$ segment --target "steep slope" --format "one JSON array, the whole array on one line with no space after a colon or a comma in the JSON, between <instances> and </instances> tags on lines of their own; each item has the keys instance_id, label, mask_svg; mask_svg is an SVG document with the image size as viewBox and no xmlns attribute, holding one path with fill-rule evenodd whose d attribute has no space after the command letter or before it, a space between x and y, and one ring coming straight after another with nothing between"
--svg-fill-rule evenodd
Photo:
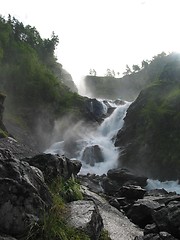
<instances>
[{"instance_id":1,"label":"steep slope","mask_svg":"<svg viewBox=\"0 0 180 240\"><path fill-rule=\"evenodd\" d=\"M129 108L125 119L125 123L123 129L119 131L116 140L116 146L119 146L122 150L119 160L121 165L128 167L139 173L143 173L149 177L164 180L174 180L179 179L180 173L180 124L179 126L180 118L180 60L177 58L166 66L160 77L160 80L142 91L139 95L137 99L133 102Z\"/></svg>"},{"instance_id":2,"label":"steep slope","mask_svg":"<svg viewBox=\"0 0 180 240\"><path fill-rule=\"evenodd\" d=\"M69 78L70 78L66 71L62 76L55 74L56 67L59 66L61 71L61 64L58 65L54 52L59 41L57 37L53 32L51 38L42 39L36 28L29 25L25 26L15 18L9 15L7 20L0 16L0 91L6 94L4 123L10 131L17 139L29 142L33 148L39 146L43 151L54 126L54 121L67 115L74 115L76 120L83 117L84 105L85 99L77 94L75 87ZM69 87L66 86L63 81L65 78L74 88L74 92L70 91ZM28 135L34 135L35 140L31 140Z\"/></svg>"},{"instance_id":3,"label":"steep slope","mask_svg":"<svg viewBox=\"0 0 180 240\"><path fill-rule=\"evenodd\" d=\"M177 53L172 53L168 55L161 53L156 56L150 61L142 61L142 68L137 71L125 73L125 75L121 78L117 78L112 75L104 76L95 76L89 75L84 78L84 82L86 94L88 94L93 97L102 98L115 99L120 98L124 100L130 101L134 101L142 89L146 87L154 81L158 79L166 64L171 61L177 57Z\"/></svg>"}]
</instances>

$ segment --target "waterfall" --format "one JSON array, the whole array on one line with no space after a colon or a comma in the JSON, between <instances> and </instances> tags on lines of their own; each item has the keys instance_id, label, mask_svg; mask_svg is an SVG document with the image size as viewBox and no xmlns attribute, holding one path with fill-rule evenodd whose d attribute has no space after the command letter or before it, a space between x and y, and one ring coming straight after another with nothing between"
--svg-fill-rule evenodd
<instances>
[{"instance_id":1,"label":"waterfall","mask_svg":"<svg viewBox=\"0 0 180 240\"><path fill-rule=\"evenodd\" d=\"M118 163L119 150L114 146L114 143L113 138L117 133L119 129L123 126L125 114L130 104L130 103L126 101L124 105L116 106L116 108L112 114L107 118L102 123L95 132L91 133L85 140L86 144L85 145L82 149L79 155L79 159L81 160L83 165L82 168L81 172L82 174L91 173L99 174L100 175L107 172L110 169L117 167ZM85 159L83 159L85 150L90 147L96 146L97 145L98 145L101 151L103 157L103 161L98 161L98 159L96 159L93 165L94 166L87 164L86 163ZM96 158L96 154L92 157Z\"/></svg>"},{"instance_id":2,"label":"waterfall","mask_svg":"<svg viewBox=\"0 0 180 240\"><path fill-rule=\"evenodd\" d=\"M115 109L112 114L103 121L100 126L93 130L88 131L88 129L84 130L82 126L77 124L74 128L78 130L69 131L71 132L70 136L62 141L54 143L51 147L44 152L47 153L63 155L68 156L67 145L71 147L68 148L73 152L73 157L69 157L72 159L79 159L82 163L81 174L93 173L99 175L106 174L109 169L116 168L118 164L118 159L120 152L120 150L114 146L114 137L117 133L123 126L124 122L124 118L127 110L131 103L129 102L125 102L118 105L114 102L110 101L105 101L101 100L101 102L104 114L107 114L108 107ZM148 179L148 184L146 188L147 190L156 189L160 189L164 188L167 192L174 191L180 194L180 186L178 181L171 181L161 182L157 180ZM93 111L93 106L91 102L91 109L89 110Z\"/></svg>"},{"instance_id":3,"label":"waterfall","mask_svg":"<svg viewBox=\"0 0 180 240\"><path fill-rule=\"evenodd\" d=\"M158 180L156 180L148 179L147 181L148 183L146 188L148 189L146 190L157 189L162 189L162 188L166 190L168 192L174 192L174 191L178 194L180 194L180 185L178 180L176 181L166 181L162 182Z\"/></svg>"},{"instance_id":4,"label":"waterfall","mask_svg":"<svg viewBox=\"0 0 180 240\"><path fill-rule=\"evenodd\" d=\"M72 143L72 148L78 145L74 154L73 158L81 161L82 165L81 174L92 173L98 174L100 175L106 173L110 169L117 167L118 163L119 150L114 146L113 138L117 133L119 129L123 126L124 120L125 115L127 110L130 105L130 102L124 102L118 105L111 101L105 101L106 105L103 101L101 101L104 111L106 114L108 109L107 105L115 109L111 115L105 119L99 127L94 131L89 132L88 134L83 134L73 145ZM58 154L62 155L63 154L67 155L64 150L64 146L66 145L65 141L61 141L53 144L50 148L45 151L47 153Z\"/></svg>"}]
</instances>

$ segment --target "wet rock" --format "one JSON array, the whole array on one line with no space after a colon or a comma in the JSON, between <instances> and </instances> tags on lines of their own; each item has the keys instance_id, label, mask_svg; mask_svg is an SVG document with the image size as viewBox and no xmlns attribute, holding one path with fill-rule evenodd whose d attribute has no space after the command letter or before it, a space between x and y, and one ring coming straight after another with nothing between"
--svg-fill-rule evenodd
<instances>
[{"instance_id":1,"label":"wet rock","mask_svg":"<svg viewBox=\"0 0 180 240\"><path fill-rule=\"evenodd\" d=\"M144 229L144 235L145 235L152 233L158 233L159 232L157 227L155 223L151 224L147 224Z\"/></svg>"},{"instance_id":2,"label":"wet rock","mask_svg":"<svg viewBox=\"0 0 180 240\"><path fill-rule=\"evenodd\" d=\"M23 235L27 233L31 225L38 221L44 215L44 211L50 208L52 204L52 199L48 189L46 185L43 181L42 172L40 175L40 170L31 167L27 162L21 161L15 158L9 150L4 149L0 149L0 229L2 233L10 235L14 237Z\"/></svg>"},{"instance_id":3,"label":"wet rock","mask_svg":"<svg viewBox=\"0 0 180 240\"><path fill-rule=\"evenodd\" d=\"M102 153L100 147L97 145L93 145L95 146L90 146L86 147L83 153L83 154L82 158L85 163L91 165L89 166L94 166L96 162L97 163L102 162L104 161Z\"/></svg>"},{"instance_id":4,"label":"wet rock","mask_svg":"<svg viewBox=\"0 0 180 240\"><path fill-rule=\"evenodd\" d=\"M129 170L127 169L121 168L117 168L119 169L112 169L107 172L107 176L112 180L115 180L121 186L125 184L129 184L138 185L143 187L147 185L147 178L143 176L140 176L136 175Z\"/></svg>"},{"instance_id":5,"label":"wet rock","mask_svg":"<svg viewBox=\"0 0 180 240\"><path fill-rule=\"evenodd\" d=\"M94 174L90 174L90 173L86 175L79 175L77 176L79 181L80 181L81 185L88 187L90 190L96 193L102 193L103 191L103 189L101 185L101 182L104 177L103 175L101 176Z\"/></svg>"},{"instance_id":6,"label":"wet rock","mask_svg":"<svg viewBox=\"0 0 180 240\"><path fill-rule=\"evenodd\" d=\"M79 172L82 165L80 161L74 160L70 160L64 156L55 155L49 154L40 154L33 157L34 158L29 158L25 159L29 164L38 168L43 172L44 176L46 182L52 182L54 178L61 177L67 179L73 175L77 175L78 171Z\"/></svg>"},{"instance_id":7,"label":"wet rock","mask_svg":"<svg viewBox=\"0 0 180 240\"><path fill-rule=\"evenodd\" d=\"M124 105L125 103L126 102L120 99L117 99L113 102L117 105Z\"/></svg>"},{"instance_id":8,"label":"wet rock","mask_svg":"<svg viewBox=\"0 0 180 240\"><path fill-rule=\"evenodd\" d=\"M154 211L152 216L154 221L158 227L160 231L166 231L170 233L175 237L180 238L180 202L178 201L171 201L173 202L169 202L168 205L158 210Z\"/></svg>"},{"instance_id":9,"label":"wet rock","mask_svg":"<svg viewBox=\"0 0 180 240\"><path fill-rule=\"evenodd\" d=\"M136 201L127 213L127 215L132 221L133 222L139 226L143 228L148 224L149 224L153 223L152 214L154 211L162 207L164 205L162 205L157 202L153 201L149 199L140 199Z\"/></svg>"},{"instance_id":10,"label":"wet rock","mask_svg":"<svg viewBox=\"0 0 180 240\"><path fill-rule=\"evenodd\" d=\"M160 239L165 240L176 240L178 239L172 236L172 235L167 232L161 232L159 233Z\"/></svg>"},{"instance_id":11,"label":"wet rock","mask_svg":"<svg viewBox=\"0 0 180 240\"><path fill-rule=\"evenodd\" d=\"M32 157L40 153L38 151L31 148L27 145L23 143L23 144L17 141L13 138L12 137L8 137L6 138L0 138L0 148L5 148L10 150L14 156L18 159L23 159L27 157Z\"/></svg>"},{"instance_id":12,"label":"wet rock","mask_svg":"<svg viewBox=\"0 0 180 240\"><path fill-rule=\"evenodd\" d=\"M131 185L127 185L129 186L123 186L119 189L118 194L120 196L126 197L129 200L133 200L142 199L144 195L146 192L147 191L139 186Z\"/></svg>"},{"instance_id":13,"label":"wet rock","mask_svg":"<svg viewBox=\"0 0 180 240\"><path fill-rule=\"evenodd\" d=\"M86 103L85 101L85 106L88 112L90 117L98 122L102 122L102 121L106 115L107 111L107 109L105 109L103 104L101 102L94 98L95 99L87 99Z\"/></svg>"},{"instance_id":14,"label":"wet rock","mask_svg":"<svg viewBox=\"0 0 180 240\"><path fill-rule=\"evenodd\" d=\"M93 240L98 240L100 235L100 233L103 227L103 223L102 218L97 207L93 201L84 201L80 200L78 201L72 202L69 204L70 212L68 217L67 218L68 223L72 226L78 229L80 229L87 233L90 237Z\"/></svg>"},{"instance_id":15,"label":"wet rock","mask_svg":"<svg viewBox=\"0 0 180 240\"><path fill-rule=\"evenodd\" d=\"M115 181L110 179L111 178L105 177L104 177L102 181L102 186L104 190L104 192L108 195L115 196L116 194L119 190L121 186Z\"/></svg>"}]
</instances>

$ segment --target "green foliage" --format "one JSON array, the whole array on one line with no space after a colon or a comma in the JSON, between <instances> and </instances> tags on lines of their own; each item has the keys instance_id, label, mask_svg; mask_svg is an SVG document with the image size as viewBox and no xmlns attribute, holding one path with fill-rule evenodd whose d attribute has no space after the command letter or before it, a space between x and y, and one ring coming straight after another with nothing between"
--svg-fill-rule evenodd
<instances>
[{"instance_id":1,"label":"green foliage","mask_svg":"<svg viewBox=\"0 0 180 240\"><path fill-rule=\"evenodd\" d=\"M85 77L85 83L87 91L93 93L93 96L103 98L115 99L120 98L129 101L134 101L142 89L146 88L147 86L151 84L158 79L159 80L171 79L170 77L174 78L175 74L177 76L176 79L177 81L180 70L179 63L175 69L173 68L174 62L178 63L180 60L180 55L173 53L166 55L165 53L161 53L156 56L154 56L152 60L143 60L141 69L137 64L132 66L132 70L127 64L126 69L123 74L124 76L121 78L115 78L109 77L113 74L105 74L108 76L103 77L93 76L93 75ZM163 70L166 65L166 71ZM162 71L165 73L162 76ZM168 62L170 64L167 66Z\"/></svg>"},{"instance_id":2,"label":"green foliage","mask_svg":"<svg viewBox=\"0 0 180 240\"><path fill-rule=\"evenodd\" d=\"M61 179L63 178L57 179L55 180L50 187L50 190L51 188L52 192L59 193L59 195L63 198L65 202L69 202L77 200L82 200L83 198L83 197L80 186L76 179L73 177L72 177L67 180Z\"/></svg>"},{"instance_id":3,"label":"green foliage","mask_svg":"<svg viewBox=\"0 0 180 240\"><path fill-rule=\"evenodd\" d=\"M151 159L150 165L154 167L157 171L160 171L160 165L168 178L170 175L172 179L172 172L170 171L167 172L166 169L173 169L173 175L178 176L180 170L179 166L180 152L179 153L180 145L180 129L179 125L180 119L180 83L176 82L159 81L144 90L139 98L143 105L139 107L137 114L138 118L136 120L138 124L136 126L134 135L137 140L133 141L139 144L139 146L134 147L139 150L141 146L147 145L150 152L148 156L144 156L144 159Z\"/></svg>"},{"instance_id":4,"label":"green foliage","mask_svg":"<svg viewBox=\"0 0 180 240\"><path fill-rule=\"evenodd\" d=\"M111 240L111 238L110 238L107 230L103 229L99 238L99 240Z\"/></svg>"},{"instance_id":5,"label":"green foliage","mask_svg":"<svg viewBox=\"0 0 180 240\"><path fill-rule=\"evenodd\" d=\"M74 178L71 178L66 181L62 178L58 178L49 186L53 199L53 206L49 211L44 213L44 216L38 224L32 226L30 231L26 240L58 240L56 239L63 240L90 240L90 238L83 232L79 230L73 228L69 226L65 219L67 209L66 204L69 200L73 201L74 200L82 199L82 194L80 191L80 186Z\"/></svg>"},{"instance_id":6,"label":"green foliage","mask_svg":"<svg viewBox=\"0 0 180 240\"><path fill-rule=\"evenodd\" d=\"M5 131L0 128L0 138L5 138L9 136L9 134Z\"/></svg>"},{"instance_id":7,"label":"green foliage","mask_svg":"<svg viewBox=\"0 0 180 240\"><path fill-rule=\"evenodd\" d=\"M43 114L43 117L48 123L52 125L54 119L60 117L65 114L68 114L72 112L78 115L81 115L81 110L84 100L79 95L72 92L63 84L60 78L61 74L57 77L55 75L55 70L57 66L56 58L54 54L54 51L59 41L58 37L53 32L51 38L42 39L36 28L29 25L25 26L15 18L13 18L9 15L8 19L6 20L0 16L0 90L4 92L7 96L6 103L7 103L6 112L11 112L12 115L18 116L27 123L27 125L33 133L35 124L38 117L46 112L45 117Z\"/></svg>"}]
</instances>

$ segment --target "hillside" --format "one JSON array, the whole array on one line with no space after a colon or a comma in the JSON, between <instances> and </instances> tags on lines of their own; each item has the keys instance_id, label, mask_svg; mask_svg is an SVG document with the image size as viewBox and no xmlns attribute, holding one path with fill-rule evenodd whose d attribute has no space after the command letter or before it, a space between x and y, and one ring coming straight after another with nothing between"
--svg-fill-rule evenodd
<instances>
[{"instance_id":1,"label":"hillside","mask_svg":"<svg viewBox=\"0 0 180 240\"><path fill-rule=\"evenodd\" d=\"M180 145L180 124L179 126L180 118L180 57L178 56L166 65L158 80L142 91L137 98L131 105L127 112L124 126L118 133L116 141L116 145L123 149L119 160L121 165L133 169L137 172L142 173L151 178L165 180L174 180L179 179L180 167L180 151L179 153Z\"/></svg>"},{"instance_id":2,"label":"hillside","mask_svg":"<svg viewBox=\"0 0 180 240\"><path fill-rule=\"evenodd\" d=\"M47 140L53 128L55 119L57 119L69 114L74 116L74 120L84 117L84 103L85 99L77 94L77 89L73 82L72 78L68 72L63 69L61 64L58 63L54 53L59 40L53 32L51 38L42 39L36 28L29 25L25 26L15 18L9 15L7 20L0 16L0 91L6 95L4 122L12 134L16 136L19 140L28 141L32 146L33 141L28 137L34 135L35 137L33 145L44 148Z\"/></svg>"},{"instance_id":3,"label":"hillside","mask_svg":"<svg viewBox=\"0 0 180 240\"><path fill-rule=\"evenodd\" d=\"M111 99L116 99L118 98L129 101L134 101L142 89L146 87L154 81L158 79L166 64L176 58L176 54L174 53L167 55L165 53L161 53L156 56L150 61L142 61L142 67L137 70L132 72L130 71L125 73L125 75L121 78L117 78L110 74L107 76L95 76L89 75L84 78L85 92L89 95L93 97Z\"/></svg>"}]
</instances>

